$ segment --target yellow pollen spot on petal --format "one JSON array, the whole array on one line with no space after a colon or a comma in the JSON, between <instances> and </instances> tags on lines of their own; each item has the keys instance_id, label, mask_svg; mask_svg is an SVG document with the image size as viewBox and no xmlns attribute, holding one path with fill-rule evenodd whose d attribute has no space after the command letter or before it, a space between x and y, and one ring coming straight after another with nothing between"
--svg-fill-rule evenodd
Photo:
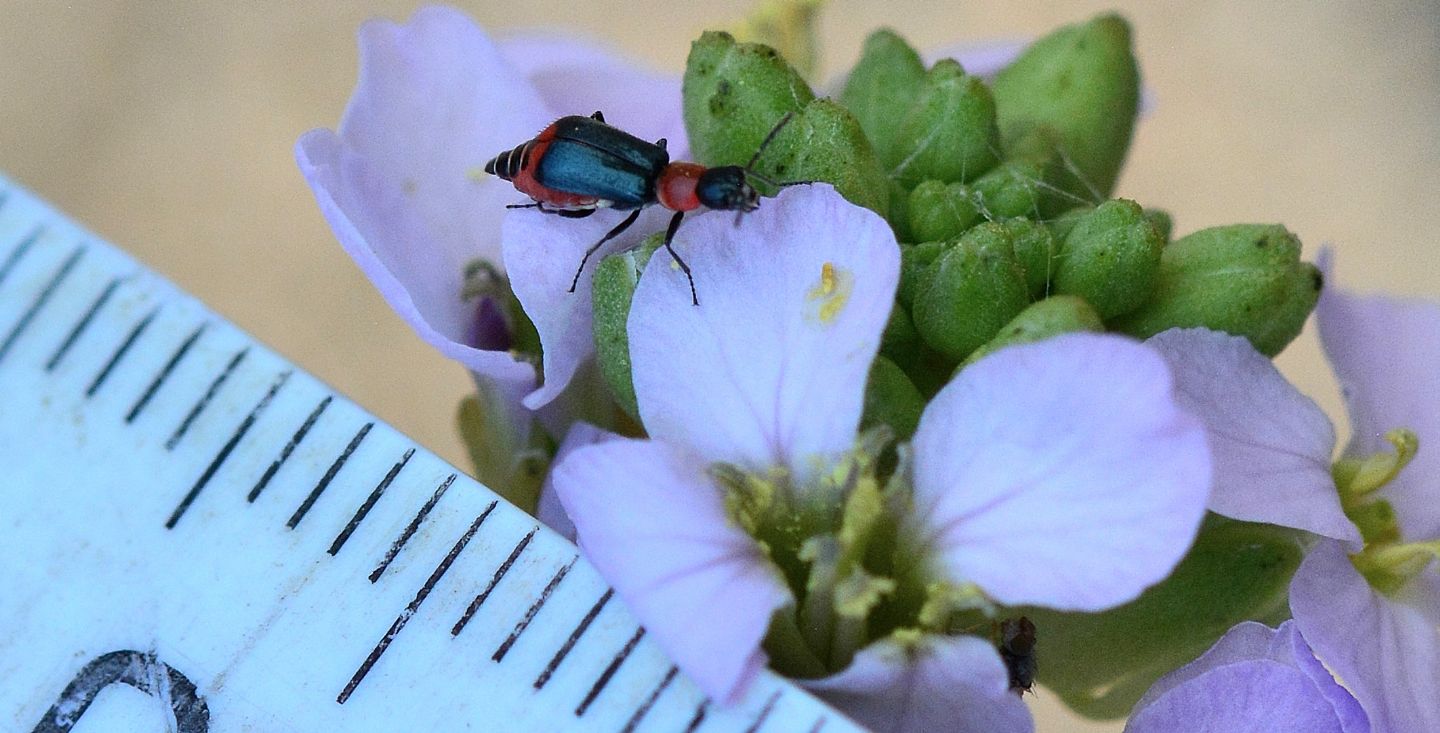
<instances>
[{"instance_id":1,"label":"yellow pollen spot on petal","mask_svg":"<svg viewBox=\"0 0 1440 733\"><path fill-rule=\"evenodd\" d=\"M482 166L475 166L468 169L466 173L466 178L473 183L481 183L489 177Z\"/></svg>"},{"instance_id":2,"label":"yellow pollen spot on petal","mask_svg":"<svg viewBox=\"0 0 1440 733\"><path fill-rule=\"evenodd\" d=\"M825 262L822 266L818 282L810 290L807 295L807 300L817 303L816 317L822 325L831 323L847 303L853 287L853 276L848 272L839 269L829 262Z\"/></svg>"}]
</instances>

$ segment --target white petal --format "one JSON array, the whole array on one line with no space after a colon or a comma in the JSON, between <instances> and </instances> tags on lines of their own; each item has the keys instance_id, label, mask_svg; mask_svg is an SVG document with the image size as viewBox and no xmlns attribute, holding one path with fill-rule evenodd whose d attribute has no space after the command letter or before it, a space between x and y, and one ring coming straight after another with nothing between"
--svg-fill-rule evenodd
<instances>
[{"instance_id":1,"label":"white petal","mask_svg":"<svg viewBox=\"0 0 1440 733\"><path fill-rule=\"evenodd\" d=\"M1203 426L1175 404L1169 370L1155 351L1121 337L1084 334L1004 349L966 368L927 406L914 439L916 512L921 541L932 546L942 573L954 581L972 581L1006 605L1032 604L1067 610L1101 610L1127 601L1166 576L1188 548L1204 512L1212 474Z\"/></svg>"},{"instance_id":2,"label":"white petal","mask_svg":"<svg viewBox=\"0 0 1440 733\"><path fill-rule=\"evenodd\" d=\"M760 648L774 611L794 601L780 575L752 538L728 520L721 493L705 474L705 463L670 446L652 441L617 440L577 449L554 469L554 486L589 558L678 667L715 699L728 702L740 696L767 660Z\"/></svg>"},{"instance_id":3,"label":"white petal","mask_svg":"<svg viewBox=\"0 0 1440 733\"><path fill-rule=\"evenodd\" d=\"M1035 729L1027 706L1008 687L1008 674L993 645L975 636L944 637L926 636L913 648L887 638L862 649L842 673L816 680L798 680L800 685L877 733L927 733L934 730L961 733L1027 733Z\"/></svg>"},{"instance_id":4,"label":"white petal","mask_svg":"<svg viewBox=\"0 0 1440 733\"><path fill-rule=\"evenodd\" d=\"M1440 587L1432 569L1391 597L1376 592L1355 569L1339 542L1325 541L1313 548L1295 575L1290 588L1290 604L1296 623L1319 658L1357 698L1371 721L1372 733L1405 733L1440 730Z\"/></svg>"},{"instance_id":5,"label":"white petal","mask_svg":"<svg viewBox=\"0 0 1440 733\"><path fill-rule=\"evenodd\" d=\"M1205 423L1214 460L1214 481L1209 508L1214 512L1237 519L1297 528L1360 545L1359 532L1344 514L1329 468L1335 441L1334 428L1321 409L1286 380L1275 367L1244 338L1199 328L1171 329L1146 341L1166 358L1174 375L1179 404Z\"/></svg>"},{"instance_id":6,"label":"white petal","mask_svg":"<svg viewBox=\"0 0 1440 733\"><path fill-rule=\"evenodd\" d=\"M758 468L786 465L803 477L832 454L849 448L855 437L867 375L892 305L898 277L899 250L888 224L871 212L846 202L827 184L791 187L734 226L734 214L715 211L682 225L674 245L692 270L700 305L693 306L686 278L663 249L653 255L637 288L628 322L635 385L641 416L649 434L684 445L710 461L723 461Z\"/></svg>"},{"instance_id":7,"label":"white petal","mask_svg":"<svg viewBox=\"0 0 1440 733\"><path fill-rule=\"evenodd\" d=\"M1316 310L1322 344L1337 375L1349 409L1353 433L1346 455L1366 455L1393 449L1383 436L1394 428L1409 428L1419 436L1419 449L1413 461L1379 494L1393 503L1406 538L1421 539L1440 537L1440 367L1440 304L1427 301L1355 295L1334 288L1334 277L1328 277Z\"/></svg>"}]
</instances>

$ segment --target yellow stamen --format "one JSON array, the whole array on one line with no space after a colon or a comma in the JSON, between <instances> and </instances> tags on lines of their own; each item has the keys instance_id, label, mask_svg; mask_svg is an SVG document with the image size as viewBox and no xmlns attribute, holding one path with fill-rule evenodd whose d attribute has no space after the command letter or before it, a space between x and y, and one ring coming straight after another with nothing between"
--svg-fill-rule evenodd
<instances>
[{"instance_id":1,"label":"yellow stamen","mask_svg":"<svg viewBox=\"0 0 1440 733\"><path fill-rule=\"evenodd\" d=\"M823 324L831 323L847 303L853 284L853 279L849 273L838 269L831 262L824 262L822 266L818 282L811 289L807 295L807 299L820 302L815 317Z\"/></svg>"},{"instance_id":2,"label":"yellow stamen","mask_svg":"<svg viewBox=\"0 0 1440 733\"><path fill-rule=\"evenodd\" d=\"M1391 481L1411 460L1418 449L1418 438L1411 430L1401 428L1389 431L1384 438L1395 448L1393 453L1381 452L1369 456L1343 459L1335 463L1332 472L1342 499L1342 505L1348 512L1362 505L1368 496Z\"/></svg>"},{"instance_id":3,"label":"yellow stamen","mask_svg":"<svg viewBox=\"0 0 1440 733\"><path fill-rule=\"evenodd\" d=\"M1360 553L1351 557L1352 563L1374 588L1384 593L1393 593L1427 568L1431 562L1440 557L1440 539L1426 542L1369 546Z\"/></svg>"}]
</instances>

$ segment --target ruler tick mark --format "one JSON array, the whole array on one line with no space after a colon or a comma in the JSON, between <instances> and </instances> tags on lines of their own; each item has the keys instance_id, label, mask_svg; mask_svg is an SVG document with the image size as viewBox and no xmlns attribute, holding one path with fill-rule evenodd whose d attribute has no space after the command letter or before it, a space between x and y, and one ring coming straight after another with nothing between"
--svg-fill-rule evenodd
<instances>
[{"instance_id":1,"label":"ruler tick mark","mask_svg":"<svg viewBox=\"0 0 1440 733\"><path fill-rule=\"evenodd\" d=\"M552 658L535 681L533 685L535 689L540 689L546 684L557 668L613 596L613 589L607 589L603 595L592 606L562 646Z\"/></svg>"},{"instance_id":2,"label":"ruler tick mark","mask_svg":"<svg viewBox=\"0 0 1440 733\"><path fill-rule=\"evenodd\" d=\"M111 279L107 285L96 298L78 322L74 325L60 345L45 364L45 370L50 373L55 369L61 360L87 328L94 318L114 294L123 280L120 276Z\"/></svg>"},{"instance_id":3,"label":"ruler tick mark","mask_svg":"<svg viewBox=\"0 0 1440 733\"><path fill-rule=\"evenodd\" d=\"M328 551L331 556L335 556L358 526L366 517L381 496L391 484L416 451L410 447L377 485L365 501L357 510L351 520L334 540Z\"/></svg>"},{"instance_id":4,"label":"ruler tick mark","mask_svg":"<svg viewBox=\"0 0 1440 733\"><path fill-rule=\"evenodd\" d=\"M612 660L593 685L574 712L576 717L582 716L606 686L646 633L644 627L639 627L635 633L621 650Z\"/></svg>"},{"instance_id":5,"label":"ruler tick mark","mask_svg":"<svg viewBox=\"0 0 1440 733\"><path fill-rule=\"evenodd\" d=\"M398 616L336 698L337 704L344 704L404 627L415 614L428 595L450 567L490 514L498 506L498 501L492 501L488 507L474 520L463 536L459 539L421 587L411 602Z\"/></svg>"},{"instance_id":6,"label":"ruler tick mark","mask_svg":"<svg viewBox=\"0 0 1440 733\"><path fill-rule=\"evenodd\" d=\"M452 629L452 636L458 635L464 628L503 578L519 556L529 544L538 530L537 526L523 537L506 559L497 569L482 592L478 594Z\"/></svg>"},{"instance_id":7,"label":"ruler tick mark","mask_svg":"<svg viewBox=\"0 0 1440 733\"><path fill-rule=\"evenodd\" d=\"M695 713L685 730L685 733L694 733L701 725L705 719L711 701L707 698L698 705Z\"/></svg>"},{"instance_id":8,"label":"ruler tick mark","mask_svg":"<svg viewBox=\"0 0 1440 733\"><path fill-rule=\"evenodd\" d=\"M165 524L166 529L173 529L181 518L241 440L254 424L260 415L268 406L281 388L293 373L288 370L280 375L267 392L241 422L234 433L207 467L190 490L176 507Z\"/></svg>"},{"instance_id":9,"label":"ruler tick mark","mask_svg":"<svg viewBox=\"0 0 1440 733\"><path fill-rule=\"evenodd\" d=\"M38 313L47 303L61 284L71 273L86 251L86 247L82 244L70 254L35 298L3 341L0 341L0 361L4 358L18 338L25 332Z\"/></svg>"},{"instance_id":10,"label":"ruler tick mark","mask_svg":"<svg viewBox=\"0 0 1440 733\"><path fill-rule=\"evenodd\" d=\"M156 393L161 385L171 374L207 328L209 323L202 323L180 344L157 375L153 379L128 412L125 418L127 424L132 423Z\"/></svg>"},{"instance_id":11,"label":"ruler tick mark","mask_svg":"<svg viewBox=\"0 0 1440 733\"><path fill-rule=\"evenodd\" d=\"M265 471L247 496L247 502L253 503L263 490L311 429L325 410L332 403L333 395L324 398L320 401L282 449L279 455Z\"/></svg>"},{"instance_id":12,"label":"ruler tick mark","mask_svg":"<svg viewBox=\"0 0 1440 733\"><path fill-rule=\"evenodd\" d=\"M663 678L623 727L622 733L632 733L650 710L664 691L673 681L677 675L679 669L672 665Z\"/></svg>"},{"instance_id":13,"label":"ruler tick mark","mask_svg":"<svg viewBox=\"0 0 1440 733\"><path fill-rule=\"evenodd\" d=\"M375 424L370 422L361 427L342 452L336 459L302 503L295 511L287 522L287 528L295 529L323 492L330 484L341 469L368 434Z\"/></svg>"},{"instance_id":14,"label":"ruler tick mark","mask_svg":"<svg viewBox=\"0 0 1440 733\"><path fill-rule=\"evenodd\" d=\"M575 556L569 563L559 569L545 587L539 596L530 607L511 633L492 655L492 661L500 662L520 636L526 629L574 565L579 556Z\"/></svg>"},{"instance_id":15,"label":"ruler tick mark","mask_svg":"<svg viewBox=\"0 0 1440 733\"><path fill-rule=\"evenodd\" d=\"M92 397L139 338L154 320L159 312L159 306L153 309L135 325L88 387L85 393L86 398Z\"/></svg>"},{"instance_id":16,"label":"ruler tick mark","mask_svg":"<svg viewBox=\"0 0 1440 733\"><path fill-rule=\"evenodd\" d=\"M750 726L746 729L745 733L756 733L768 718L772 712L777 702L781 695L781 691L776 691L767 700L759 714Z\"/></svg>"},{"instance_id":17,"label":"ruler tick mark","mask_svg":"<svg viewBox=\"0 0 1440 733\"><path fill-rule=\"evenodd\" d=\"M430 512L447 491L457 478L457 474L450 474L440 485L402 532L401 536L393 543L382 560L369 577L369 581L373 584L378 580L424 521Z\"/></svg>"},{"instance_id":18,"label":"ruler tick mark","mask_svg":"<svg viewBox=\"0 0 1440 733\"><path fill-rule=\"evenodd\" d=\"M24 238L19 243L10 253L4 262L0 264L0 283L3 283L13 269L43 234L45 230L43 225L39 225Z\"/></svg>"},{"instance_id":19,"label":"ruler tick mark","mask_svg":"<svg viewBox=\"0 0 1440 733\"><path fill-rule=\"evenodd\" d=\"M236 353L221 372L211 383L205 392L195 404L165 444L166 450L173 450L186 433L193 423L218 392L234 371L249 353L249 347L245 347Z\"/></svg>"}]
</instances>

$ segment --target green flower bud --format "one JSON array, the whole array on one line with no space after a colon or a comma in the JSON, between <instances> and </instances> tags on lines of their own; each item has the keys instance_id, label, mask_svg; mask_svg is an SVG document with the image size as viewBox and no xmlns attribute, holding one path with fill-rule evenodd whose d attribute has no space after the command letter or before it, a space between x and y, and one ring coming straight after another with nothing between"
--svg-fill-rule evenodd
<instances>
[{"instance_id":1,"label":"green flower bud","mask_svg":"<svg viewBox=\"0 0 1440 733\"><path fill-rule=\"evenodd\" d=\"M891 184L858 122L846 109L829 98L810 101L778 134L756 167L778 181L824 181L833 184L838 192L851 202L885 216L891 212Z\"/></svg>"},{"instance_id":2,"label":"green flower bud","mask_svg":"<svg viewBox=\"0 0 1440 733\"><path fill-rule=\"evenodd\" d=\"M1057 295L1032 304L1005 325L995 337L975 351L961 364L962 368L1006 346L1038 342L1060 334L1083 331L1094 332L1104 332L1104 325L1096 311L1082 299L1074 296Z\"/></svg>"},{"instance_id":3,"label":"green flower bud","mask_svg":"<svg viewBox=\"0 0 1440 733\"><path fill-rule=\"evenodd\" d=\"M1161 253L1165 243L1143 215L1141 208L1132 201L1121 199L1106 202L1079 219L1066 237L1056 264L1053 280L1053 293L1079 295L1093 305L1102 318L1108 319L1134 310L1149 300L1159 278Z\"/></svg>"},{"instance_id":4,"label":"green flower bud","mask_svg":"<svg viewBox=\"0 0 1440 733\"><path fill-rule=\"evenodd\" d=\"M692 151L698 161L710 166L746 164L771 130L786 113L799 113L815 96L798 73L772 48L760 44L738 43L729 33L709 31L692 44L682 85L683 113Z\"/></svg>"},{"instance_id":5,"label":"green flower bud","mask_svg":"<svg viewBox=\"0 0 1440 733\"><path fill-rule=\"evenodd\" d=\"M973 228L947 249L921 274L915 290L912 314L917 330L926 344L954 362L958 362L995 336L1002 326L1022 311L1030 303L1024 273L1015 261L1012 240L1003 226L995 223L984 223Z\"/></svg>"},{"instance_id":6,"label":"green flower bud","mask_svg":"<svg viewBox=\"0 0 1440 733\"><path fill-rule=\"evenodd\" d=\"M855 116L871 142L880 161L889 171L899 160L896 149L904 109L908 110L919 94L926 78L926 71L919 54L891 29L881 29L874 32L866 39L860 60L851 71L839 99Z\"/></svg>"},{"instance_id":7,"label":"green flower bud","mask_svg":"<svg viewBox=\"0 0 1440 733\"><path fill-rule=\"evenodd\" d=\"M953 240L980 220L981 216L976 207L971 190L965 183L946 183L936 180L927 180L920 183L910 192L908 201L909 225L910 232L918 242L932 242Z\"/></svg>"},{"instance_id":8,"label":"green flower bud","mask_svg":"<svg viewBox=\"0 0 1440 733\"><path fill-rule=\"evenodd\" d=\"M648 238L641 247L605 257L595 269L592 292L593 330L598 366L602 376L620 406L635 420L639 421L638 406L633 385L627 326L631 303L636 286L649 258L663 241L663 233L658 233Z\"/></svg>"},{"instance_id":9,"label":"green flower bud","mask_svg":"<svg viewBox=\"0 0 1440 733\"><path fill-rule=\"evenodd\" d=\"M1132 137L1139 101L1139 70L1131 48L1131 34L1127 21L1116 15L1106 13L1082 24L1063 27L1030 46L1016 61L998 74L992 87L1005 144L1045 127L1052 131L1061 154L1073 164L1073 172L1060 184L1067 192L1084 200L1096 200L1110 195Z\"/></svg>"},{"instance_id":10,"label":"green flower bud","mask_svg":"<svg viewBox=\"0 0 1440 733\"><path fill-rule=\"evenodd\" d=\"M923 396L898 365L883 356L878 356L873 364L867 381L861 425L863 430L878 425L887 425L899 439L906 440L913 434L925 405Z\"/></svg>"},{"instance_id":11,"label":"green flower bud","mask_svg":"<svg viewBox=\"0 0 1440 733\"><path fill-rule=\"evenodd\" d=\"M1094 206L1082 206L1065 210L1057 216L1045 222L1046 227L1050 229L1057 243L1063 243L1069 234L1084 217L1094 210Z\"/></svg>"},{"instance_id":12,"label":"green flower bud","mask_svg":"<svg viewBox=\"0 0 1440 733\"><path fill-rule=\"evenodd\" d=\"M1155 208L1145 208L1143 212L1144 216L1151 224L1164 241L1168 243L1171 239L1173 232L1173 217L1169 212L1163 209Z\"/></svg>"},{"instance_id":13,"label":"green flower bud","mask_svg":"<svg viewBox=\"0 0 1440 733\"><path fill-rule=\"evenodd\" d=\"M1303 555L1295 531L1273 526L1229 521L1212 515L1191 549L1169 578L1147 590L1132 602L1101 613L1058 612L1046 609L1025 609L1025 613L1035 624L1043 641L1043 658L1038 678L1080 714L1094 718L1124 717L1155 680L1204 652L1234 624L1248 619L1274 623L1285 617L1288 584Z\"/></svg>"},{"instance_id":14,"label":"green flower bud","mask_svg":"<svg viewBox=\"0 0 1440 733\"><path fill-rule=\"evenodd\" d=\"M1000 222L1012 239L1015 259L1025 273L1027 288L1032 299L1039 299L1045 297L1054 268L1057 247L1055 239L1050 230L1042 224L1023 218L1016 218Z\"/></svg>"},{"instance_id":15,"label":"green flower bud","mask_svg":"<svg viewBox=\"0 0 1440 733\"><path fill-rule=\"evenodd\" d=\"M905 308L912 308L916 291L921 280L921 276L951 243L949 242L936 241L917 244L901 244L901 263L897 299Z\"/></svg>"},{"instance_id":16,"label":"green flower bud","mask_svg":"<svg viewBox=\"0 0 1440 733\"><path fill-rule=\"evenodd\" d=\"M924 180L933 179L948 182L961 182L978 177L995 165L1000 147L994 100L990 91L979 78L967 75L956 61L948 59L938 62L927 74L920 95L901 122L894 154L897 159L890 173L905 186L911 187Z\"/></svg>"},{"instance_id":17,"label":"green flower bud","mask_svg":"<svg viewBox=\"0 0 1440 733\"><path fill-rule=\"evenodd\" d=\"M895 180L889 179L890 205L888 220L895 234L898 242L913 242L917 240L910 225L909 216L909 192Z\"/></svg>"},{"instance_id":18,"label":"green flower bud","mask_svg":"<svg viewBox=\"0 0 1440 733\"><path fill-rule=\"evenodd\" d=\"M996 220L1025 216L1038 219L1041 212L1042 190L1046 173L1045 166L1037 163L1007 161L971 183L976 206L987 219Z\"/></svg>"},{"instance_id":19,"label":"green flower bud","mask_svg":"<svg viewBox=\"0 0 1440 733\"><path fill-rule=\"evenodd\" d=\"M907 311L897 304L892 310L885 330L882 335L880 353L896 363L904 363L913 359L920 346L920 338Z\"/></svg>"},{"instance_id":20,"label":"green flower bud","mask_svg":"<svg viewBox=\"0 0 1440 733\"><path fill-rule=\"evenodd\" d=\"M1110 324L1115 329L1142 339L1173 327L1204 327L1247 337L1257 350L1270 356L1278 354L1299 332L1317 300L1322 286L1321 273L1311 264L1299 261L1301 245L1298 239L1281 225L1251 225L1220 226L1187 235L1164 248L1156 292L1142 308Z\"/></svg>"}]
</instances>

